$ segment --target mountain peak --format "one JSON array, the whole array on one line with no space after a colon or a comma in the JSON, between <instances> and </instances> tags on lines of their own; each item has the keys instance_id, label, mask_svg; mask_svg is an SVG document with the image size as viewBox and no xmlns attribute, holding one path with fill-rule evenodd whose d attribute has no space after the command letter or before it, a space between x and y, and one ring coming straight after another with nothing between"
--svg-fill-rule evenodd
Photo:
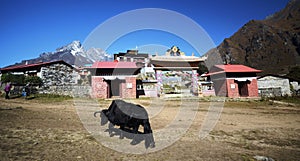
<instances>
[{"instance_id":1,"label":"mountain peak","mask_svg":"<svg viewBox=\"0 0 300 161\"><path fill-rule=\"evenodd\" d=\"M47 62L51 61L62 60L66 62L71 65L79 66L83 66L87 64L91 64L96 61L110 61L112 60L112 56L108 54L104 51L101 49L96 48L92 48L87 51L85 51L80 42L76 40L68 44L58 48L53 52L46 52L39 55L39 57L33 59L25 60L19 63L14 64L19 65L27 63L32 64L40 62Z\"/></svg>"},{"instance_id":2,"label":"mountain peak","mask_svg":"<svg viewBox=\"0 0 300 161\"><path fill-rule=\"evenodd\" d=\"M83 50L83 48L80 42L81 41L76 41L78 40L74 41L69 44L56 49L57 52L71 51L71 54L75 56L76 56L76 54L85 52Z\"/></svg>"}]
</instances>

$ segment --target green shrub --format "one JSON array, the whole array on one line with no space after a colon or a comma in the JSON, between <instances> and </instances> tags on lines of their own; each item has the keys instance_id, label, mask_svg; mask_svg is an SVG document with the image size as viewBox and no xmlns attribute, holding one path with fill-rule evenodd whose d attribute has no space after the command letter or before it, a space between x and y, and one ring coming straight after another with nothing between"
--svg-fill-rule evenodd
<instances>
[{"instance_id":1,"label":"green shrub","mask_svg":"<svg viewBox=\"0 0 300 161\"><path fill-rule=\"evenodd\" d=\"M28 83L41 86L43 82L41 78L37 76L27 76L26 78L25 76L24 83L28 84L26 83Z\"/></svg>"},{"instance_id":2,"label":"green shrub","mask_svg":"<svg viewBox=\"0 0 300 161\"><path fill-rule=\"evenodd\" d=\"M4 74L1 76L1 81L4 83L11 82L13 84L24 84L24 82L25 76L23 75L15 75L8 73Z\"/></svg>"},{"instance_id":3,"label":"green shrub","mask_svg":"<svg viewBox=\"0 0 300 161\"><path fill-rule=\"evenodd\" d=\"M33 85L39 85L39 87L43 83L41 78L37 76L26 76L26 77L23 75L16 75L8 73L1 75L1 81L4 83L10 82L15 85L23 85L29 83Z\"/></svg>"}]
</instances>

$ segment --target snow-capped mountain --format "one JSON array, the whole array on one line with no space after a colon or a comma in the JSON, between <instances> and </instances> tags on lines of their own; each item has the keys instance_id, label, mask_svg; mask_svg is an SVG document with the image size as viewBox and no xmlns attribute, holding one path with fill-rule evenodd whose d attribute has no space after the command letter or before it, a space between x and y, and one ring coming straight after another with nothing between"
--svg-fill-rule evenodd
<instances>
[{"instance_id":1,"label":"snow-capped mountain","mask_svg":"<svg viewBox=\"0 0 300 161\"><path fill-rule=\"evenodd\" d=\"M73 42L64 46L57 48L56 51L52 52L47 52L40 54L38 58L30 59L28 60L24 60L20 63L16 63L16 65L25 64L25 63L30 64L41 62L46 62L59 60L63 60L68 63L72 65L79 66L77 67L88 65L86 64L91 64L96 61L112 61L113 57L101 49L97 48L93 48L89 49L86 51L81 44L80 41L73 41Z\"/></svg>"},{"instance_id":2,"label":"snow-capped mountain","mask_svg":"<svg viewBox=\"0 0 300 161\"><path fill-rule=\"evenodd\" d=\"M57 52L60 52L71 51L71 53L73 56L82 55L83 52L84 54L84 50L82 46L81 45L80 41L73 41L73 42L67 45L56 49Z\"/></svg>"},{"instance_id":3,"label":"snow-capped mountain","mask_svg":"<svg viewBox=\"0 0 300 161\"><path fill-rule=\"evenodd\" d=\"M91 48L85 52L85 56L94 62L97 61L110 61L114 58L109 54L108 54L103 50L99 48Z\"/></svg>"}]
</instances>

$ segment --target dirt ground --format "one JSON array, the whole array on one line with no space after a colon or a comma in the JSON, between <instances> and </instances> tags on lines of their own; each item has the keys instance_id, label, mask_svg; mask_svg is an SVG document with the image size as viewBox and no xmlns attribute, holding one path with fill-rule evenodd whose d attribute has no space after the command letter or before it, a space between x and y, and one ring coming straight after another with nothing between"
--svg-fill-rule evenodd
<instances>
[{"instance_id":1,"label":"dirt ground","mask_svg":"<svg viewBox=\"0 0 300 161\"><path fill-rule=\"evenodd\" d=\"M86 129L79 116L72 99L58 102L46 101L37 99L27 100L20 98L6 100L2 97L0 101L0 161L11 160L206 160L255 160L253 156L264 156L272 158L275 160L299 160L300 154L300 107L257 101L235 102L226 102L220 117L216 125L206 138L202 139L199 138L199 131L208 112L209 108L209 102L205 102L198 100L183 100L185 104L191 107L198 106L196 113L196 117L191 119L192 123L187 132L178 140L171 145L160 150L144 154L133 154L123 153L116 151L104 146L93 137ZM174 118L181 106L182 101L167 100L161 99L154 106L164 103L164 108L153 117L150 120L154 134L160 129L165 128ZM143 105L146 109L153 105L146 99L130 100ZM106 107L110 104L111 100L103 100L99 102L99 106ZM155 139L159 140L159 136L154 135ZM156 143L159 148L159 141ZM95 119L92 115L90 119ZM115 136L114 139L120 139Z\"/></svg>"}]
</instances>

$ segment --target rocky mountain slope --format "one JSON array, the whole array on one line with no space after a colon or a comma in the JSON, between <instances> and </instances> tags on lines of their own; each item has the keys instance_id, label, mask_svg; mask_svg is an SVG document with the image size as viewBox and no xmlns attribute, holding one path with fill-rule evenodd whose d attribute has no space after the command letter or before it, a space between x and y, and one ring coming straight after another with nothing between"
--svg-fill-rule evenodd
<instances>
[{"instance_id":1,"label":"rocky mountain slope","mask_svg":"<svg viewBox=\"0 0 300 161\"><path fill-rule=\"evenodd\" d=\"M213 49L207 53L208 59L209 61L214 62L217 53L219 52L222 58L223 63L248 65L257 69L263 70L263 74L269 73L276 74L287 74L290 67L300 65L300 0L291 0L284 9L274 14L269 16L264 20L252 20L247 23L234 34L230 38L226 38L217 48Z\"/></svg>"},{"instance_id":2,"label":"rocky mountain slope","mask_svg":"<svg viewBox=\"0 0 300 161\"><path fill-rule=\"evenodd\" d=\"M16 63L15 65L26 64L24 63L31 64L41 62L46 62L59 60L63 60L68 63L72 65L79 66L77 67L83 66L87 64L91 64L96 61L107 61L112 60L112 56L108 54L104 51L102 49L96 48L92 48L86 51L84 49L79 41L73 41L73 42L67 45L57 48L56 51L52 52L48 52L40 54L39 57L33 59L25 60L21 61L20 63Z\"/></svg>"}]
</instances>

